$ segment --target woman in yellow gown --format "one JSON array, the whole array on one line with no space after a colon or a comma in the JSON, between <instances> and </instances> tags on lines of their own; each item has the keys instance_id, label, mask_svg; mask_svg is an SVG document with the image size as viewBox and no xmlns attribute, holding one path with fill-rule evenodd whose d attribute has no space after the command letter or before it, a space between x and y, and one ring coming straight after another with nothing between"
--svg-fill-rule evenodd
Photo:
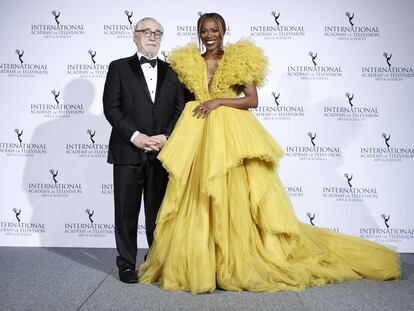
<instances>
[{"instance_id":1,"label":"woman in yellow gown","mask_svg":"<svg viewBox=\"0 0 414 311\"><path fill-rule=\"evenodd\" d=\"M400 266L398 254L383 246L361 239L313 227L299 222L292 208L288 197L276 173L277 166L283 152L248 109L257 106L256 86L262 85L266 73L267 61L261 50L248 40L229 45L223 50L223 37L226 29L224 19L218 13L207 13L200 17L198 24L198 36L207 50L202 56L194 43L175 51L170 56L171 65L187 88L195 95L195 101L188 102L169 140L160 153L159 158L169 173L169 181L164 199L158 215L154 241L145 262L141 266L138 274L140 283L159 283L164 289L190 291L194 294L212 291L217 288L233 291L299 291L308 286L359 279L364 277L376 280L396 279L400 277Z\"/></svg>"}]
</instances>

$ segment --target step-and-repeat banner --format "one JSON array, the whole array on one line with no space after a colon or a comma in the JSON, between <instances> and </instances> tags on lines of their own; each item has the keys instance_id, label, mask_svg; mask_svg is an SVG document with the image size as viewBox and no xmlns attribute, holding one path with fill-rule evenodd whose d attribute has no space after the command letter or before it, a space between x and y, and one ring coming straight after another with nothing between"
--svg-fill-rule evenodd
<instances>
[{"instance_id":1,"label":"step-and-repeat banner","mask_svg":"<svg viewBox=\"0 0 414 311\"><path fill-rule=\"evenodd\" d=\"M414 204L412 199L414 168L414 105L413 101L414 79L414 18L414 4L411 0L385 1L273 1L259 0L243 3L239 1L210 1L207 6L203 2L161 0L153 2L123 1L55 1L3 0L0 5L2 16L0 23L0 100L1 106L0 131L0 246L114 247L112 167L106 161L110 128L102 113L102 94L109 61L135 54L136 48L132 39L133 26L142 17L153 16L163 24L165 31L159 57L167 60L171 49L196 40L196 21L201 13L218 12L224 17L228 25L225 43L231 43L243 38L250 38L264 50L269 59L270 68L266 83L259 91L259 107L251 110L286 152L278 171L290 197L297 215L302 222L382 243L402 252L414 252ZM144 222L141 214L139 225L139 247L146 247Z\"/></svg>"}]
</instances>

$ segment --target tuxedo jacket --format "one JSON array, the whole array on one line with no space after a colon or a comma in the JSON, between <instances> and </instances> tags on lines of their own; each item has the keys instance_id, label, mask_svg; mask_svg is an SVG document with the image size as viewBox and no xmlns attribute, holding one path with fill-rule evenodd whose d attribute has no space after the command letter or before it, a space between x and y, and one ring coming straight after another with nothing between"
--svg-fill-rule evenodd
<instances>
[{"instance_id":1,"label":"tuxedo jacket","mask_svg":"<svg viewBox=\"0 0 414 311\"><path fill-rule=\"evenodd\" d=\"M108 157L108 162L115 164L140 164L148 157L142 150L133 145L130 140L134 132L138 131L149 136L161 134L170 135L184 107L184 93L183 88L175 73L166 62L158 59L157 64L157 83L155 101L152 101L137 54L130 57L117 60L110 63L104 87L103 102L104 113L112 128L109 144Z\"/></svg>"}]
</instances>

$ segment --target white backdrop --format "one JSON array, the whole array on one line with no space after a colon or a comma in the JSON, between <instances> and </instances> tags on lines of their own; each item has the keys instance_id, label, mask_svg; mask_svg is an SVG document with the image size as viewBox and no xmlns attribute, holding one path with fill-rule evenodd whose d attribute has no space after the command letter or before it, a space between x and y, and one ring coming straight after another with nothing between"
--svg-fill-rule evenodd
<instances>
[{"instance_id":1,"label":"white backdrop","mask_svg":"<svg viewBox=\"0 0 414 311\"><path fill-rule=\"evenodd\" d=\"M110 128L102 113L102 92L108 64L111 60L132 55L136 50L130 29L141 17L154 16L164 25L165 33L159 56L163 58L171 49L196 39L195 26L200 12L220 12L229 25L225 42L233 42L250 36L265 52L269 59L270 69L266 84L259 90L260 106L253 111L287 153L278 169L299 219L304 222L386 244L401 252L414 252L414 218L411 181L414 171L413 108L414 70L413 2L409 0L387 1L284 1L274 2L259 0L244 4L237 1L210 1L208 7L203 2L183 1L178 4L165 0L141 3L137 1L55 1L3 0L0 5L2 16L0 20L0 100L1 106L0 159L1 174L0 187L0 246L114 247L113 226L112 169L105 161ZM145 228L141 216L139 230L139 247L146 247Z\"/></svg>"}]
</instances>

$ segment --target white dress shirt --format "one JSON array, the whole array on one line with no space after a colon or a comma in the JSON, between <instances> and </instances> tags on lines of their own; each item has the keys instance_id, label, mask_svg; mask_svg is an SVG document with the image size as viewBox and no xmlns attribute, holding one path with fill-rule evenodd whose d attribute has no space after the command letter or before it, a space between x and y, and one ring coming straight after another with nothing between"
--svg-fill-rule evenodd
<instances>
[{"instance_id":1,"label":"white dress shirt","mask_svg":"<svg viewBox=\"0 0 414 311\"><path fill-rule=\"evenodd\" d=\"M155 67L152 67L149 63L140 64L145 78L149 93L151 97L153 104L155 101L156 92L157 80L158 71L157 68L158 64L157 62ZM131 143L139 133L137 130L136 132L134 132L130 139ZM138 60L143 56L143 54L139 52L137 52ZM151 59L155 59L158 57L153 57L155 58L151 58Z\"/></svg>"}]
</instances>

